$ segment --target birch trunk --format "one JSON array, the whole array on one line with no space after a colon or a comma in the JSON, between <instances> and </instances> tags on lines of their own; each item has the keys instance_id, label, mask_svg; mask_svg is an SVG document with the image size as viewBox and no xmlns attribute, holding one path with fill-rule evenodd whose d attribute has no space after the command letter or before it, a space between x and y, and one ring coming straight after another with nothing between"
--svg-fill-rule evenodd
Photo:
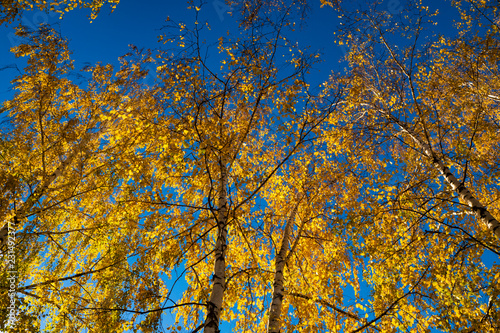
<instances>
[{"instance_id":1,"label":"birch trunk","mask_svg":"<svg viewBox=\"0 0 500 333\"><path fill-rule=\"evenodd\" d=\"M280 317L284 293L284 269L287 259L288 244L290 235L290 230L292 226L299 204L297 203L290 215L286 224L281 245L280 250L275 259L275 275L274 279L272 300L268 324L268 333L280 333L281 323Z\"/></svg>"},{"instance_id":2,"label":"birch trunk","mask_svg":"<svg viewBox=\"0 0 500 333\"><path fill-rule=\"evenodd\" d=\"M222 305L225 288L225 267L226 269L225 259L227 243L227 222L228 216L227 185L228 179L227 170L224 158L222 156L220 163L221 172L220 179L220 188L218 201L217 224L218 234L215 251L215 260L212 290L209 301L207 305L207 313L204 328L204 333L216 333L220 332L219 327L220 314L222 309Z\"/></svg>"},{"instance_id":3,"label":"birch trunk","mask_svg":"<svg viewBox=\"0 0 500 333\"><path fill-rule=\"evenodd\" d=\"M488 228L496 237L500 239L500 224L498 220L493 217L486 207L481 204L464 185L455 177L444 163L432 150L429 144L426 143L421 140L416 133L402 123L397 119L391 116L388 117L392 120L395 121L400 128L411 136L415 143L424 151L426 156L432 160L433 164L439 171L442 174L446 181L465 203L469 206L476 216L478 220L485 224Z\"/></svg>"}]
</instances>

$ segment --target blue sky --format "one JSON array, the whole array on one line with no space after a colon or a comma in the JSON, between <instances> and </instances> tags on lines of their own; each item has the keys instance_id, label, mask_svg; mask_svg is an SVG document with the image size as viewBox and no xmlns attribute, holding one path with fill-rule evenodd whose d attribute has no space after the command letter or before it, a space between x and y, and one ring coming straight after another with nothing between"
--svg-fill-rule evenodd
<instances>
[{"instance_id":1,"label":"blue sky","mask_svg":"<svg viewBox=\"0 0 500 333\"><path fill-rule=\"evenodd\" d=\"M187 9L188 5L183 1L172 1L150 0L142 2L129 0L122 0L113 13L104 8L95 21L90 22L88 15L90 11L84 10L75 10L65 14L62 20L56 13L30 12L25 13L22 23L30 27L43 23L54 24L63 36L69 39L69 46L72 51L76 69L80 68L87 64L95 64L96 62L117 64L117 58L128 52L128 45L132 44L140 48L153 48L158 46L157 37L162 33L161 29L165 24L167 16L178 22L183 21L191 27L195 20L195 11ZM325 63L321 67L328 70L317 69L311 72L317 84L326 79L331 68L338 66L338 59L343 55L343 49L333 43L333 32L338 21L336 13L330 8L324 7L320 9L319 1L316 1L310 13L310 18L299 35L299 43L306 45L311 45L313 50L321 50L324 55ZM208 21L212 31L205 30L208 43L216 42L218 37L225 34L228 29L236 33L237 26L235 18L228 13L232 8L224 4L222 0L211 0L204 4L200 12L201 21ZM17 45L21 42L13 33L12 27L16 25L11 23L10 27L0 27L0 67L16 64L22 68L22 63L9 52L10 47ZM17 75L17 71L10 68L2 71L2 78L0 82L0 98L4 100L12 95L9 82Z\"/></svg>"},{"instance_id":2,"label":"blue sky","mask_svg":"<svg viewBox=\"0 0 500 333\"><path fill-rule=\"evenodd\" d=\"M76 69L95 62L118 64L117 58L128 52L130 43L140 48L154 48L158 46L157 39L168 16L176 21L183 21L191 27L195 20L195 10L187 10L188 4L184 1L173 1L151 0L144 1L122 0L112 14L108 8L104 8L96 19L91 23L88 17L90 10L74 10L64 15L63 19L59 19L59 15L55 13L33 12L26 12L21 22L28 27L35 27L41 23L49 23L58 29L63 36L69 39L69 46L72 51ZM334 33L340 22L336 10L326 6L320 8L320 0L310 1L311 7L305 23L295 36L300 45L310 45L312 50L319 50L322 55L322 63L316 65L307 80L317 86L326 79L331 71L341 68L340 60L345 54L345 48L334 43L335 37ZM219 36L224 35L229 30L233 32L237 29L236 18L229 13L232 9L221 0L208 0L202 7L200 21L208 21L212 30L208 33L205 29L207 43L215 42ZM7 27L0 27L0 68L16 65L22 70L23 62L15 58L9 50L12 46L19 45L20 41L13 33L13 27L19 23L16 22ZM12 97L10 82L18 73L14 68L8 68L1 71L0 88L0 101ZM437 30L449 33L452 25L449 10L441 10ZM380 8L393 16L401 11L403 0L386 0ZM441 7L449 9L449 5L441 6L429 1L429 7L434 8ZM356 6L363 1L353 1L351 6Z\"/></svg>"}]
</instances>

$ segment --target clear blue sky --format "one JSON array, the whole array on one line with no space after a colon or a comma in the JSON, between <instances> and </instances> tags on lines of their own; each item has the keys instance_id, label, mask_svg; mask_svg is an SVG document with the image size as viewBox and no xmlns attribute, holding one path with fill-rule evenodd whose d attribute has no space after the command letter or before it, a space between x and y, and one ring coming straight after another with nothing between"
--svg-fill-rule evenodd
<instances>
[{"instance_id":1,"label":"clear blue sky","mask_svg":"<svg viewBox=\"0 0 500 333\"><path fill-rule=\"evenodd\" d=\"M151 0L142 1L122 0L112 14L108 8L103 9L97 18L91 23L88 17L90 10L75 10L65 14L64 18L60 21L58 13L26 12L21 22L30 27L34 27L41 23L51 23L62 35L70 40L69 47L74 52L75 68L79 69L87 64L95 64L96 62L117 64L117 58L128 52L128 45L132 44L140 48L154 48L158 46L157 38L167 16L176 21L182 21L192 27L195 10L188 10L186 1L173 1ZM312 50L321 50L323 62L310 73L309 81L317 85L327 78L332 69L340 69L339 61L346 50L334 43L335 37L333 33L339 25L338 14L332 8L325 6L321 9L319 0L310 1L311 9L303 27L296 35L300 45L310 45ZM209 0L201 7L201 21L208 21L212 30L205 37L209 43L214 42L228 30L235 32L237 28L235 17L227 13L232 9L225 5L223 0ZM22 62L15 58L9 50L12 46L19 45L20 40L13 35L13 28L17 22L8 27L0 26L0 68L16 64L22 69ZM9 68L1 71L0 88L0 100L4 100L12 96L9 83L18 73L15 69ZM380 9L395 15L401 10L403 1L397 0L386 0ZM439 17L439 23L437 31L451 28L449 12L441 10L443 12ZM354 6L364 1L349 2ZM431 8L440 6L429 2ZM443 8L448 8L450 4L446 4Z\"/></svg>"},{"instance_id":2,"label":"clear blue sky","mask_svg":"<svg viewBox=\"0 0 500 333\"><path fill-rule=\"evenodd\" d=\"M128 52L128 45L132 44L140 48L154 48L158 46L157 37L160 33L167 17L187 23L189 27L194 21L194 10L188 10L186 1L173 1L151 0L142 1L122 0L112 14L108 8L103 9L99 16L91 23L88 17L90 10L75 10L65 14L64 18L60 21L58 13L26 12L21 22L30 27L34 27L41 23L50 23L59 30L62 35L70 40L69 46L72 51L76 69L80 69L87 64L93 64L97 62L117 64L117 58ZM339 69L339 59L343 57L345 50L334 43L335 37L333 33L340 22L335 11L329 7L320 8L320 0L311 0L311 9L303 27L297 34L297 39L301 45L310 45L312 50L319 50L322 54L323 63L319 64L311 73L309 81L318 85L327 78L332 69ZM201 21L208 21L212 29L205 37L214 41L228 30L236 31L235 17L227 13L232 9L225 5L223 0L208 0L201 9ZM0 68L16 65L22 70L23 62L16 58L8 51L12 46L19 45L20 41L12 32L17 22L7 27L0 27ZM12 97L10 82L18 73L14 68L8 68L0 71L0 101ZM386 0L380 9L395 15L401 10L403 1L397 0ZM449 11L441 10L437 31L449 31L451 24ZM436 8L440 6L429 1L430 8ZM363 1L359 0L349 3L355 6ZM449 4L446 4L443 8L449 8Z\"/></svg>"},{"instance_id":3,"label":"clear blue sky","mask_svg":"<svg viewBox=\"0 0 500 333\"><path fill-rule=\"evenodd\" d=\"M172 1L152 0L142 1L122 0L112 14L107 8L102 11L94 22L90 23L87 10L75 10L67 13L61 21L58 15L53 13L27 12L21 23L30 26L35 26L40 23L49 23L54 25L62 35L70 40L69 46L72 51L76 69L80 68L86 64L93 64L97 62L117 64L117 58L128 52L128 45L132 44L140 48L154 48L158 46L157 37L168 16L175 21L183 21L191 27L194 21L194 10L187 10L188 6L185 1ZM318 0L314 4L303 30L300 32L298 40L305 45L311 45L313 50L321 50L329 66L323 66L323 71L318 70L311 72L318 84L325 79L332 68L336 67L343 50L333 43L333 32L337 23L337 16L331 8L324 7L320 9ZM217 41L218 36L225 35L227 30L235 31L237 27L235 17L226 12L232 9L224 4L222 0L212 0L204 4L200 12L202 21L208 21L212 30L205 36L208 43ZM0 28L0 67L16 64L22 69L22 63L9 52L10 47L20 44L20 40L13 35L13 29L14 23L9 26ZM4 100L12 95L9 82L19 73L11 68L1 71L0 90L0 99Z\"/></svg>"}]
</instances>

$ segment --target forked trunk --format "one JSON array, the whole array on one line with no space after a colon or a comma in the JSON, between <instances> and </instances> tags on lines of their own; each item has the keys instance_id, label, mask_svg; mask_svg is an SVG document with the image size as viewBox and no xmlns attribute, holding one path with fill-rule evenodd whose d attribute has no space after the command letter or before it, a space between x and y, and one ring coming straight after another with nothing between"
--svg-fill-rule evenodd
<instances>
[{"instance_id":1,"label":"forked trunk","mask_svg":"<svg viewBox=\"0 0 500 333\"><path fill-rule=\"evenodd\" d=\"M286 263L287 257L288 245L290 236L290 232L299 204L298 202L294 208L289 217L285 227L280 250L275 259L275 275L274 279L272 300L268 324L268 333L279 333L281 326L281 314L282 302L284 294L284 268Z\"/></svg>"}]
</instances>

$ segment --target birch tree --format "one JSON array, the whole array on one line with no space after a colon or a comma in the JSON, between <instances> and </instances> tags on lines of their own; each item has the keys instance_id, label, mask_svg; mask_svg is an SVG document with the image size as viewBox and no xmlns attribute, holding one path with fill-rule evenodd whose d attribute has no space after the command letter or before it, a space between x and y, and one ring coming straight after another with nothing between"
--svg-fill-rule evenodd
<instances>
[{"instance_id":1,"label":"birch tree","mask_svg":"<svg viewBox=\"0 0 500 333\"><path fill-rule=\"evenodd\" d=\"M66 41L46 25L35 31L19 30L19 34L27 41L14 50L17 56L28 58L28 64L23 73L14 82L17 92L13 99L4 103L5 109L9 111L13 128L7 142L16 149L14 157L5 172L12 181L6 183L10 196L4 196L3 221L19 221L11 224L17 234L15 246L16 257L18 305L22 305L20 322L16 329L40 329L40 318L47 316L46 328L54 330L65 329L72 330L89 329L89 325L104 329L120 327L123 322L119 317L105 319L99 308L110 302L119 304L120 287L127 284L131 274L127 269L126 254L122 250L125 241L133 243L133 232L120 234L118 225L130 211L123 214L113 204L113 192L118 184L118 170L111 157L98 148L117 119L109 109L117 105L132 85L112 79L110 66L98 66L88 70L91 74L87 88L80 88L65 76L73 69ZM106 293L99 286L95 289L85 282L102 277L106 279L116 271L121 271L114 280L106 282ZM6 295L9 289L6 280L8 273L4 268L2 275L2 294ZM81 309L93 303L94 312L86 313ZM113 219L104 217L114 209ZM134 81L134 72L130 71L129 78ZM9 230L5 225L1 231Z\"/></svg>"},{"instance_id":2,"label":"birch tree","mask_svg":"<svg viewBox=\"0 0 500 333\"><path fill-rule=\"evenodd\" d=\"M383 183L366 187L367 192L372 193L369 223L374 226L361 247L368 257L367 265L374 290L372 304L375 313L382 313L386 317L374 316L384 326L387 318L394 318L391 326L402 330L411 327L418 331L432 328L446 331L473 330L492 332L496 330L496 289L494 281L498 268L483 265L482 257L485 251L498 255L497 186L495 173L486 172L496 159L481 154L483 148L497 145L496 137L492 136L498 104L495 100L497 68L495 60L497 27L495 23L496 11L492 3L465 2L457 5L463 10L462 22L458 23L457 35L440 36L431 32L432 23L439 22L436 14L417 4L406 6L400 15L390 16L375 10L346 15L346 21L355 20L359 30L347 28L342 31L350 48L348 56L351 71L344 81L349 87L343 107L353 125L351 129L358 142L369 142L371 146L380 147L380 153L371 155L372 164L378 164L385 174ZM382 244L393 244L380 253L375 249ZM485 29L479 28L479 21Z\"/></svg>"},{"instance_id":3,"label":"birch tree","mask_svg":"<svg viewBox=\"0 0 500 333\"><path fill-rule=\"evenodd\" d=\"M160 50L156 62L159 84L151 89L157 105L147 110L139 104L131 107L129 116L117 126L110 143L130 142L118 162L129 166L133 188L126 203L140 205L158 219L151 219L151 233L144 240L145 253L139 260L152 269L149 274L157 278L161 290L169 290L160 296L175 309L176 321L185 329L217 332L222 321L234 320L243 327L255 304L241 302L242 295L263 299L271 280L266 268L254 266L257 248L267 248L260 240L251 217L259 214L258 200L262 200L261 192L306 143L312 131L323 120L300 112L308 98L303 75L315 59L288 42L285 32L291 23L286 12L274 12L274 20L254 22L238 36L220 37L218 45L218 65L214 67L203 55L206 51L201 43L203 31L199 24L189 31L183 23L169 22L181 32L181 36L167 34L161 37L167 47L181 47L173 57L170 52ZM185 278L188 286L180 300L175 301L169 296L180 278ZM161 166L146 175L135 170L136 165ZM247 285L246 277L260 279L259 285ZM180 273L173 283L161 276ZM159 243L163 244L160 255L155 247ZM283 53L287 60L281 61Z\"/></svg>"}]
</instances>

